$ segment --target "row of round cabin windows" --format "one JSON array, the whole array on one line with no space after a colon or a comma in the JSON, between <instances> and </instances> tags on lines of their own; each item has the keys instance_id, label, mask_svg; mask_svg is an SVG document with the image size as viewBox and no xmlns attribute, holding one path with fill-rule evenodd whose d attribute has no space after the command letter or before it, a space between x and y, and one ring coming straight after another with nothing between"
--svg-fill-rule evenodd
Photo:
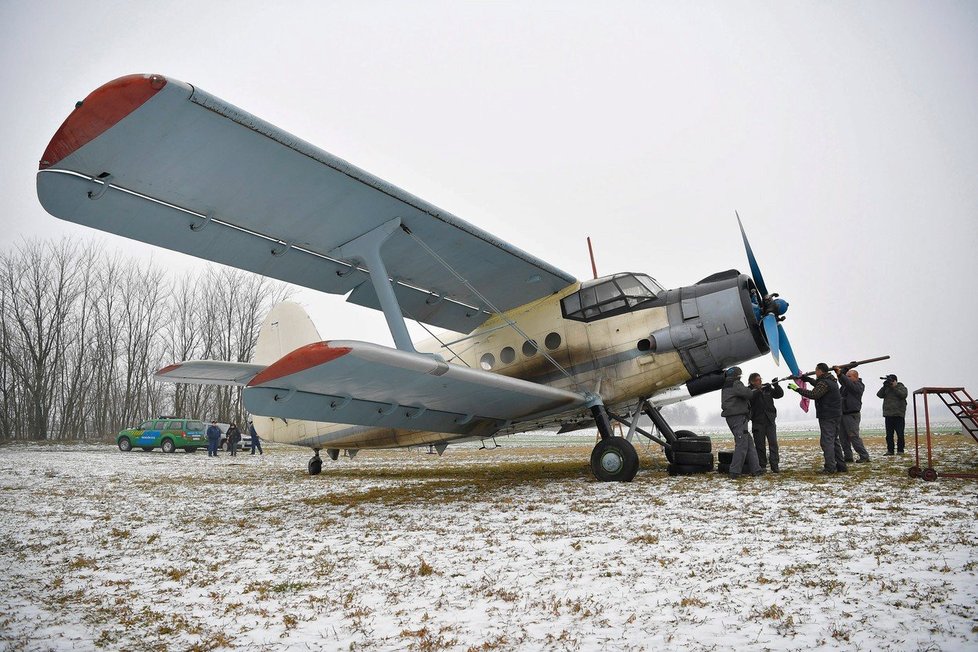
<instances>
[{"instance_id":1,"label":"row of round cabin windows","mask_svg":"<svg viewBox=\"0 0 978 652\"><path fill-rule=\"evenodd\" d=\"M515 349L510 346L506 346L499 353L499 359L500 363L507 365L515 362L517 355ZM538 353L538 344L536 340L527 340L521 345L523 357L530 358L534 356ZM552 351L560 347L562 340L561 336L555 332L551 332L546 337L544 341L546 348ZM496 365L496 357L491 353L487 352L480 357L480 367L485 370L492 370Z\"/></svg>"}]
</instances>

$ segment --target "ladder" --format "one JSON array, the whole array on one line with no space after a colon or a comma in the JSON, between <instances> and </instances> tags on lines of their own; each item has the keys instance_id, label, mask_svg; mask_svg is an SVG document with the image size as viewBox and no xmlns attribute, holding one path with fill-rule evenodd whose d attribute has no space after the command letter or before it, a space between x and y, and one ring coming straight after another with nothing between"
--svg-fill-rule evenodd
<instances>
[{"instance_id":1,"label":"ladder","mask_svg":"<svg viewBox=\"0 0 978 652\"><path fill-rule=\"evenodd\" d=\"M936 394L963 426L963 430L978 442L978 402L962 387L951 388L947 387L922 387L914 392L914 411L916 462L908 471L911 477L921 477L925 480L932 481L937 479L939 473L933 468L932 453L932 441L928 397ZM917 396L922 396L926 433L927 459L927 467L922 469L920 463L920 437L917 404ZM976 474L942 473L945 477L978 478Z\"/></svg>"}]
</instances>

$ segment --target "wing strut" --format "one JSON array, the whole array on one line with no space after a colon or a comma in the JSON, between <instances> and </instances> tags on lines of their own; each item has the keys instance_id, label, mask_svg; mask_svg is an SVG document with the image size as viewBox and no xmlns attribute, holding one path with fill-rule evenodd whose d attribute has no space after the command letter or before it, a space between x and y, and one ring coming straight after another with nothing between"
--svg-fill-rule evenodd
<instances>
[{"instance_id":1,"label":"wing strut","mask_svg":"<svg viewBox=\"0 0 978 652\"><path fill-rule=\"evenodd\" d=\"M358 260L367 266L371 281L386 319L397 349L413 353L416 352L406 326L405 320L392 286L387 270L380 254L380 249L384 242L402 225L399 216L339 247L331 251L329 255L348 260Z\"/></svg>"}]
</instances>

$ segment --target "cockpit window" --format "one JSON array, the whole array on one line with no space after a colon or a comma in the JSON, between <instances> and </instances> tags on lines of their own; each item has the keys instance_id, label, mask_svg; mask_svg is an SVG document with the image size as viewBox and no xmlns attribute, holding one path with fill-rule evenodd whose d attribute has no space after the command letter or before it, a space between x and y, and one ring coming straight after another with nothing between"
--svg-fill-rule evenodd
<instances>
[{"instance_id":1,"label":"cockpit window","mask_svg":"<svg viewBox=\"0 0 978 652\"><path fill-rule=\"evenodd\" d=\"M564 298L561 303L564 316L570 319L589 321L614 314L625 312L645 302L655 299L663 290L655 281L646 275L625 273L602 279L598 279L589 282L577 292Z\"/></svg>"}]
</instances>

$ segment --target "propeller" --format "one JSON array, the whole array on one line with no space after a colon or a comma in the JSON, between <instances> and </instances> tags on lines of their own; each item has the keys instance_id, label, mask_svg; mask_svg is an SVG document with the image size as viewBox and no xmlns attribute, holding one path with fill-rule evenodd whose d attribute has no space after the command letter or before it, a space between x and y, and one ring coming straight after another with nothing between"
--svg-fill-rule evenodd
<instances>
[{"instance_id":1,"label":"propeller","mask_svg":"<svg viewBox=\"0 0 978 652\"><path fill-rule=\"evenodd\" d=\"M755 313L758 317L776 364L780 365L780 360L782 356L794 375L799 375L801 372L782 323L789 304L776 293L769 293L738 213L735 211L743 240L755 286L760 294L755 303Z\"/></svg>"}]
</instances>

